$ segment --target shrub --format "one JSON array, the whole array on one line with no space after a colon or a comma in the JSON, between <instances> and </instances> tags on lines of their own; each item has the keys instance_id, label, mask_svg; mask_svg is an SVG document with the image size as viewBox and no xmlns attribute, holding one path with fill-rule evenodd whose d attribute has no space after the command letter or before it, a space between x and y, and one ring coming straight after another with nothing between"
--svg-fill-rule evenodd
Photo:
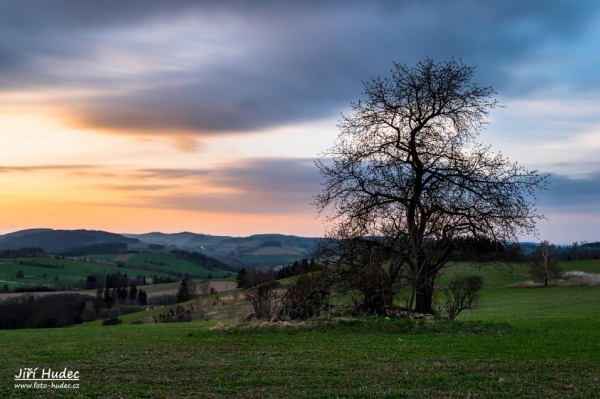
<instances>
[{"instance_id":1,"label":"shrub","mask_svg":"<svg viewBox=\"0 0 600 399\"><path fill-rule=\"evenodd\" d=\"M275 289L277 285L275 281L271 281L248 288L245 293L246 297L246 300L250 302L253 308L255 317L259 319L270 319L275 313L275 308L277 296Z\"/></svg>"},{"instance_id":2,"label":"shrub","mask_svg":"<svg viewBox=\"0 0 600 399\"><path fill-rule=\"evenodd\" d=\"M122 320L120 318L116 317L113 317L103 320L102 325L105 326L114 325L118 325L122 324Z\"/></svg>"},{"instance_id":3,"label":"shrub","mask_svg":"<svg viewBox=\"0 0 600 399\"><path fill-rule=\"evenodd\" d=\"M321 278L314 274L309 275L303 274L298 277L295 281L288 289L284 295L281 302L282 306L280 313L280 317L288 317L293 319L302 318L309 318L322 313L327 306L327 301L331 294L323 288L323 284Z\"/></svg>"},{"instance_id":4,"label":"shrub","mask_svg":"<svg viewBox=\"0 0 600 399\"><path fill-rule=\"evenodd\" d=\"M441 291L445 297L440 313L445 314L450 320L455 319L462 310L473 308L479 297L479 292L483 286L483 277L479 276L471 276L457 275L456 277L445 285Z\"/></svg>"}]
</instances>

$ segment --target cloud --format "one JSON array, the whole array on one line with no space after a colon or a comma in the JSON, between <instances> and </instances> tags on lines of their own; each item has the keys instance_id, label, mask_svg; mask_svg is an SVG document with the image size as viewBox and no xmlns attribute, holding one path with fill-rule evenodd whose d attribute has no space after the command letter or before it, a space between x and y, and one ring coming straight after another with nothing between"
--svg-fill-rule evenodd
<instances>
[{"instance_id":1,"label":"cloud","mask_svg":"<svg viewBox=\"0 0 600 399\"><path fill-rule=\"evenodd\" d=\"M561 66L539 62L546 50L563 56L592 28L600 5L596 2L540 1L471 2L419 1L365 3L357 1L310 1L293 4L270 1L248 2L239 1L209 2L118 1L98 2L24 0L0 3L0 82L6 91L35 87L81 87L100 91L77 99L58 100L74 125L128 134L189 135L202 136L250 132L336 116L361 95L361 80L387 73L393 60L411 64L427 56L437 59L462 58L468 65L479 65L477 80L493 86L505 96L527 95L554 85ZM595 76L598 66L593 62L569 84L580 87ZM191 141L178 141L182 149L190 148Z\"/></svg>"},{"instance_id":2,"label":"cloud","mask_svg":"<svg viewBox=\"0 0 600 399\"><path fill-rule=\"evenodd\" d=\"M0 173L32 173L44 171L73 175L83 178L72 183L73 188L80 186L86 188L90 187L90 180L94 181L91 187L107 192L116 194L117 202L109 204L102 202L97 205L123 206L238 214L305 214L316 215L315 209L310 204L315 196L320 190L321 177L312 159L303 158L253 158L226 163L210 168L139 168L122 166L78 165L29 165L14 167L0 167Z\"/></svg>"},{"instance_id":3,"label":"cloud","mask_svg":"<svg viewBox=\"0 0 600 399\"><path fill-rule=\"evenodd\" d=\"M52 165L33 165L11 166L0 166L0 173L13 173L49 171L73 171L77 172L85 170L92 169L100 168L99 166L87 165L66 165L54 164Z\"/></svg>"},{"instance_id":4,"label":"cloud","mask_svg":"<svg viewBox=\"0 0 600 399\"><path fill-rule=\"evenodd\" d=\"M142 197L132 196L132 206L150 207L205 212L240 214L317 214L311 204L314 195L320 191L320 175L312 160L300 158L293 159L283 158L262 158L242 161L235 164L223 165L217 168L208 170L180 169L164 169L142 170L137 173L147 178L167 180L177 185L178 190Z\"/></svg>"},{"instance_id":5,"label":"cloud","mask_svg":"<svg viewBox=\"0 0 600 399\"><path fill-rule=\"evenodd\" d=\"M546 209L551 212L572 213L590 213L599 214L598 201L600 197L600 170L580 177L573 177L556 174L550 175L548 181L550 183L547 190L540 192L538 196L538 204L541 209Z\"/></svg>"},{"instance_id":6,"label":"cloud","mask_svg":"<svg viewBox=\"0 0 600 399\"><path fill-rule=\"evenodd\" d=\"M168 184L99 184L94 186L103 190L114 191L125 191L129 192L144 191L160 191L172 189L177 187L176 185Z\"/></svg>"}]
</instances>

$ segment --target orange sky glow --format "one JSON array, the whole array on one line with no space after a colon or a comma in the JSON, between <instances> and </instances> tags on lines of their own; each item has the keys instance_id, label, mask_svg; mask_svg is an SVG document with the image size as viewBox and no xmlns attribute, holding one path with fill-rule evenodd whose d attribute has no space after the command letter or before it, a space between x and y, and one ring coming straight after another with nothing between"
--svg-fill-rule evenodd
<instances>
[{"instance_id":1,"label":"orange sky glow","mask_svg":"<svg viewBox=\"0 0 600 399\"><path fill-rule=\"evenodd\" d=\"M440 62L453 58L475 67L474 82L495 88L500 107L492 111L479 141L527 168L551 174L549 190L540 193L536 204L548 220L539 222L540 235L521 239L562 243L599 240L597 199L600 195L600 97L598 87L600 28L600 5L594 3L552 2L542 9L534 2L439 2L434 9L426 2L335 2L309 2L281 5L268 2L237 2L234 7L222 2L120 1L118 10L100 2L13 2L0 5L0 234L28 228L85 228L127 233L192 231L199 233L237 236L264 233L322 236L327 229L311 202L320 189L321 177L313 161L332 146L337 137L340 114L349 115L352 102L363 98L363 81L388 74L394 62L412 65L428 57ZM458 23L448 30L448 19L468 15L469 24Z\"/></svg>"}]
</instances>

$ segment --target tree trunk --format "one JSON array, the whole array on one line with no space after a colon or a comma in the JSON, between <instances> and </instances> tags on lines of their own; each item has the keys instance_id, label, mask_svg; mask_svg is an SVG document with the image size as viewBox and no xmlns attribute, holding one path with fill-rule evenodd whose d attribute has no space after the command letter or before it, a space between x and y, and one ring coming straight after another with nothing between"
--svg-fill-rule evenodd
<instances>
[{"instance_id":1,"label":"tree trunk","mask_svg":"<svg viewBox=\"0 0 600 399\"><path fill-rule=\"evenodd\" d=\"M416 301L415 312L421 313L432 314L433 310L433 303L434 285L435 275L432 273L426 273L421 274L417 280L416 297Z\"/></svg>"}]
</instances>

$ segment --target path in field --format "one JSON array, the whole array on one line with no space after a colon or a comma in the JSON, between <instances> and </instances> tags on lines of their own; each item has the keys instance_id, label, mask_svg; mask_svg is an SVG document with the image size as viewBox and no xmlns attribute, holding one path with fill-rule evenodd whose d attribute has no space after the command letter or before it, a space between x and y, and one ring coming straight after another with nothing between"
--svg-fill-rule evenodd
<instances>
[{"instance_id":1,"label":"path in field","mask_svg":"<svg viewBox=\"0 0 600 399\"><path fill-rule=\"evenodd\" d=\"M128 253L124 254L121 254L117 256L112 260L117 262L121 261L122 262L127 261L132 258L135 254L136 253Z\"/></svg>"}]
</instances>

